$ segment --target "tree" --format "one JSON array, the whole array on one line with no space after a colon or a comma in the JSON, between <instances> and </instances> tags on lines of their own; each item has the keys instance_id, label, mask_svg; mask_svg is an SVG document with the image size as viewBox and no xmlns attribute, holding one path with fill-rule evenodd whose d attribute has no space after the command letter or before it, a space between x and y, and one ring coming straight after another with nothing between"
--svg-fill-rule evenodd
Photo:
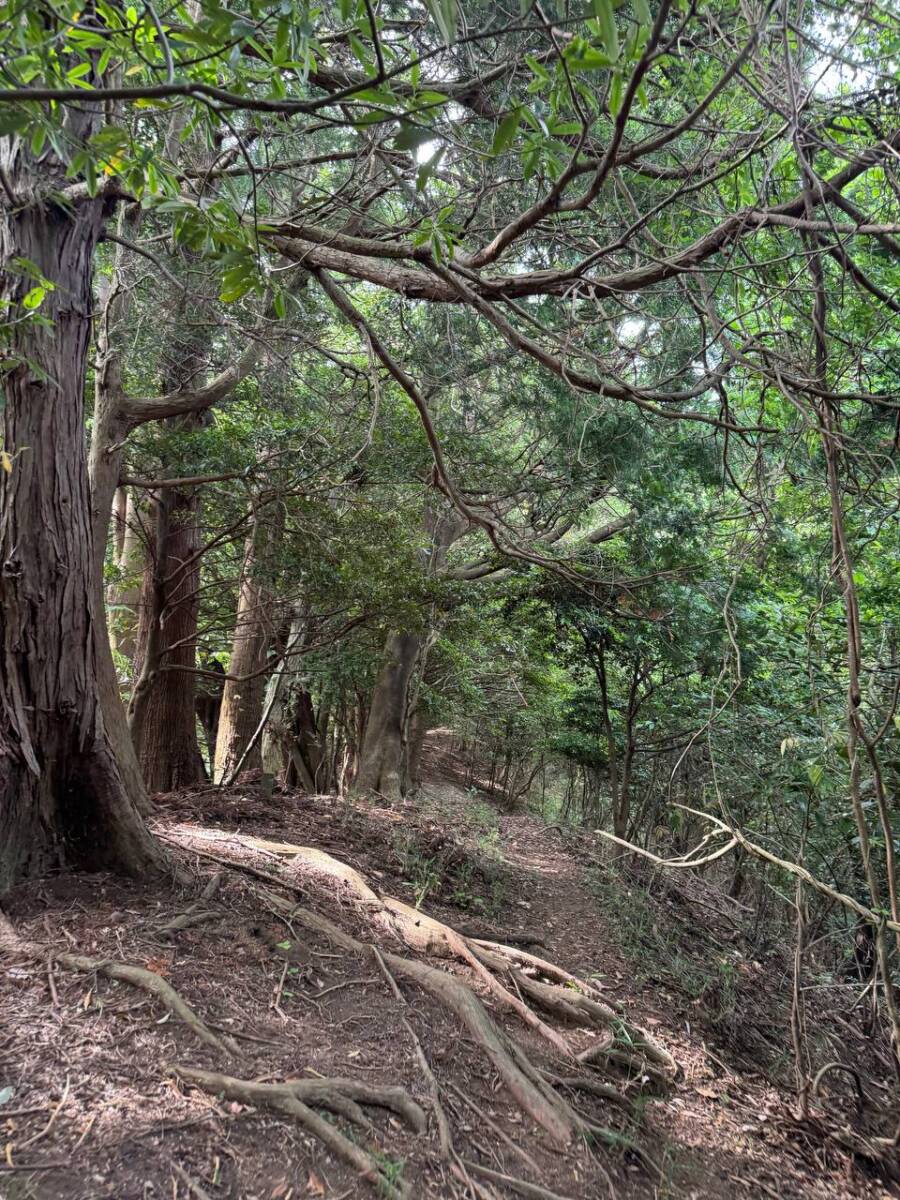
<instances>
[{"instance_id":1,"label":"tree","mask_svg":"<svg viewBox=\"0 0 900 1200\"><path fill-rule=\"evenodd\" d=\"M67 185L65 162L54 145L27 148L19 139L6 137L0 155L8 192L0 218L0 294L6 315L3 447L8 467L0 480L0 545L3 562L0 603L4 650L0 689L0 889L21 877L63 863L110 867L134 873L163 866L164 856L145 830L110 743L100 703L94 640L94 622L102 621L92 569L93 548L84 439L84 390L92 308L93 259L105 216L106 200ZM99 113L91 107L69 112L61 130L75 141L87 140L98 127Z\"/></svg>"},{"instance_id":2,"label":"tree","mask_svg":"<svg viewBox=\"0 0 900 1200\"><path fill-rule=\"evenodd\" d=\"M201 410L258 364L258 339L205 384L146 402L101 379L94 414L94 531L89 533L82 425L95 251L115 207L139 205L187 253L216 267L224 312L245 306L320 328L320 313L335 313L361 338L370 377L412 406L434 465L428 483L482 539L489 566L548 569L581 586L592 567L545 520L532 521L528 497L505 498L468 477L466 457L436 416L410 312L433 305L489 355L514 354L525 391L554 380L580 430L627 406L655 432L685 422L716 438L727 471L740 448L790 429L793 411L832 422L833 393L852 404L844 373L851 361L868 373L887 336L878 323L854 323L855 351L813 379L790 339L809 322L808 289L839 284L863 292L866 311L896 310L877 252L896 253L896 198L888 181L899 145L884 66L891 47L887 29L862 5L850 34L822 30L805 10L786 23L732 2L701 10L677 4L584 5L554 27L537 7L511 20L492 6L472 5L466 36L457 36L455 6L393 7L281 8L250 0L236 13L205 0L165 15L106 6L27 12L0 4L4 301L6 341L4 475L4 751L34 778L39 753L54 765L27 808L58 812L62 796L81 795L97 829L122 819L121 831L95 838L121 866L155 855L129 808L142 799L122 730L99 604L99 571L125 433L144 422ZM66 841L58 814L41 833L6 803L3 820L21 827L12 875L32 859L27 843ZM816 75L865 49L870 73L852 92L822 88ZM335 327L309 351L357 372ZM135 241L121 223L113 236L159 268L156 243ZM312 280L307 306L294 303L282 282L292 274ZM49 507L52 538L34 538L35 514ZM29 652L46 626L53 631L44 657ZM17 602L16 588L37 588L28 604ZM890 387L877 383L877 403L890 403ZM810 260L834 276L800 272ZM97 645L84 643L92 613Z\"/></svg>"}]
</instances>

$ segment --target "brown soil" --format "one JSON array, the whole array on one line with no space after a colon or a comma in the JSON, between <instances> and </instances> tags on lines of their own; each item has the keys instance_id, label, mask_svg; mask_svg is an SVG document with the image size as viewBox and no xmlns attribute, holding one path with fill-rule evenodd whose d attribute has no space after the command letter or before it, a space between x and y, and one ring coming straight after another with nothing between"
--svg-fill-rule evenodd
<instances>
[{"instance_id":1,"label":"brown soil","mask_svg":"<svg viewBox=\"0 0 900 1200\"><path fill-rule=\"evenodd\" d=\"M239 1038L242 1056L227 1063L145 993L97 974L77 975L41 961L3 961L0 973L0 1199L5 1200L289 1199L377 1195L377 1191L287 1116L196 1090L171 1074L174 1064L198 1066L258 1081L342 1076L381 1086L402 1085L428 1112L429 1090L401 1016L414 1028L436 1076L459 1156L572 1198L776 1197L822 1199L896 1195L847 1154L800 1130L791 1117L792 1098L775 1060L786 1035L778 1005L783 986L758 963L740 963L746 989L760 992L769 1059L751 1062L753 1042L712 1036L695 1001L637 971L623 934L602 915L588 862L598 851L525 814L497 814L446 777L428 784L415 802L391 809L293 793L264 797L257 784L185 792L158 798L157 833L278 875L277 856L234 841L241 834L317 847L359 869L377 887L475 936L540 939L537 953L599 984L674 1055L684 1073L665 1097L644 1101L630 1116L594 1097L577 1098L594 1121L624 1136L621 1150L575 1143L563 1153L538 1131L503 1089L480 1049L432 998L403 980L401 1007L373 958L342 953L322 937L294 927L261 902L258 878L228 869L205 922L167 936L160 928L194 902L217 868L208 858L179 852L197 871L195 888L162 892L108 877L66 876L19 888L4 907L20 936L56 949L144 966L164 976L213 1029ZM403 1177L413 1197L461 1197L470 1193L439 1156L435 1121L419 1136L394 1115L370 1107L373 1130L353 1137L377 1151L390 1176ZM373 932L330 883L308 879L302 901L366 943ZM498 1007L467 966L442 961L439 965L467 980L502 1026L543 1066L551 1063L552 1048ZM658 1178L626 1146L631 1138L662 1168ZM514 1196L507 1184L481 1180L481 1197Z\"/></svg>"}]
</instances>

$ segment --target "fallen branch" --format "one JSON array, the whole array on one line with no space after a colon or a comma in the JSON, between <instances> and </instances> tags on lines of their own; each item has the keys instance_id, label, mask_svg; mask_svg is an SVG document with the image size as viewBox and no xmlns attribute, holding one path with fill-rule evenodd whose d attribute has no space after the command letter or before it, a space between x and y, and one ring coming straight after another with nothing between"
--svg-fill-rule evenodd
<instances>
[{"instance_id":1,"label":"fallen branch","mask_svg":"<svg viewBox=\"0 0 900 1200\"><path fill-rule=\"evenodd\" d=\"M218 914L213 911L205 910L203 906L213 899L221 884L223 877L223 873L220 869L211 878L201 894L200 898L181 914L171 920L159 929L160 935L168 935L185 929L215 918Z\"/></svg>"},{"instance_id":2,"label":"fallen branch","mask_svg":"<svg viewBox=\"0 0 900 1200\"><path fill-rule=\"evenodd\" d=\"M727 844L712 854L702 858L692 860L689 855L676 859L667 860L605 831L595 830L599 835L645 858L666 869L683 869L706 865L738 846L750 854L780 868L805 883L816 891L853 912L868 924L900 933L900 922L892 920L870 909L851 896L832 888L814 876L804 867L790 860L781 858L748 838L738 829L729 825L719 817L680 804L674 806L715 825L717 831L728 836L730 840Z\"/></svg>"},{"instance_id":3,"label":"fallen branch","mask_svg":"<svg viewBox=\"0 0 900 1200\"><path fill-rule=\"evenodd\" d=\"M174 1173L185 1185L191 1194L195 1196L198 1200L211 1200L209 1193L195 1180L194 1180L184 1168L174 1160L170 1160L170 1166Z\"/></svg>"},{"instance_id":4,"label":"fallen branch","mask_svg":"<svg viewBox=\"0 0 900 1200\"><path fill-rule=\"evenodd\" d=\"M30 1138L23 1142L15 1148L17 1152L32 1146L42 1139L51 1129L55 1123L58 1116L67 1101L70 1089L70 1078L67 1073L64 1089L61 1098L54 1108L48 1120L42 1129Z\"/></svg>"}]
</instances>

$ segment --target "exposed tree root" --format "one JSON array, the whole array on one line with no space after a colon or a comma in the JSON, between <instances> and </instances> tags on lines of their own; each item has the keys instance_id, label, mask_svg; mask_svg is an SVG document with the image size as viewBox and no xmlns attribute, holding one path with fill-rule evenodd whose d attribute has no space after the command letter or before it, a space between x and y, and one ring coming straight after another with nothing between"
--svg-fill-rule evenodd
<instances>
[{"instance_id":1,"label":"exposed tree root","mask_svg":"<svg viewBox=\"0 0 900 1200\"><path fill-rule=\"evenodd\" d=\"M611 1031L619 1053L636 1069L648 1062L675 1077L679 1068L670 1054L643 1029L624 1020L619 1010L607 1003L595 989L544 960L511 948L479 942L472 947L480 960L494 970L507 973L519 991L545 1011L568 1023L582 1027L587 1024ZM524 960L529 967L547 976L566 979L566 986L545 982L524 970L517 969L509 963ZM608 1041L591 1048L590 1057L579 1056L580 1061L594 1062Z\"/></svg>"},{"instance_id":2,"label":"exposed tree root","mask_svg":"<svg viewBox=\"0 0 900 1200\"><path fill-rule=\"evenodd\" d=\"M281 1084L259 1083L183 1066L175 1066L170 1069L178 1077L210 1093L255 1106L265 1106L283 1112L296 1120L336 1155L387 1196L401 1200L409 1194L407 1186L388 1177L378 1160L317 1113L311 1105L327 1110L370 1132L372 1128L361 1109L360 1104L382 1107L397 1113L419 1134L426 1128L425 1114L406 1092L400 1087L376 1088L351 1079L290 1080Z\"/></svg>"},{"instance_id":3,"label":"exposed tree root","mask_svg":"<svg viewBox=\"0 0 900 1200\"><path fill-rule=\"evenodd\" d=\"M46 946L21 939L5 916L0 912L0 951L33 960L50 959L63 969L79 973L98 973L112 979L129 983L151 994L160 1000L170 1013L185 1024L203 1042L226 1056L237 1056L241 1053L229 1037L215 1034L162 976L148 969L105 959L96 959L73 953L56 953Z\"/></svg>"},{"instance_id":4,"label":"exposed tree root","mask_svg":"<svg viewBox=\"0 0 900 1200\"><path fill-rule=\"evenodd\" d=\"M521 1195L533 1200L568 1200L568 1198L543 1187L508 1175L469 1160L465 1160L464 1165L466 1169L491 1181L500 1184Z\"/></svg>"},{"instance_id":5,"label":"exposed tree root","mask_svg":"<svg viewBox=\"0 0 900 1200\"><path fill-rule=\"evenodd\" d=\"M483 939L472 938L468 941L478 952L487 951L511 960L515 965L525 969L532 969L551 981L561 985L576 989L579 993L603 1002L608 1007L620 1011L621 1005L617 1002L605 998L599 989L550 961L535 955L515 945L501 943Z\"/></svg>"},{"instance_id":6,"label":"exposed tree root","mask_svg":"<svg viewBox=\"0 0 900 1200\"><path fill-rule=\"evenodd\" d=\"M656 1067L661 1080L664 1072L675 1076L679 1070L672 1056L644 1030L623 1020L619 1009L610 1004L597 988L551 962L516 947L465 937L444 923L390 896L380 896L358 870L315 848L236 835L232 841L290 859L290 868L336 882L342 894L360 906L374 925L399 938L408 948L432 957L452 957L464 962L475 972L494 997L554 1047L559 1056L574 1062L576 1056L565 1037L536 1014L522 996L547 1013L570 1024L615 1030L617 1064L637 1073L646 1062ZM513 985L514 991L502 983L503 978Z\"/></svg>"},{"instance_id":7,"label":"exposed tree root","mask_svg":"<svg viewBox=\"0 0 900 1200\"><path fill-rule=\"evenodd\" d=\"M457 977L425 963L383 951L382 956L392 973L410 980L420 986L456 1015L485 1053L513 1096L528 1115L558 1143L566 1145L585 1124L575 1111L550 1088L515 1045L509 1042L494 1024L477 996ZM320 914L290 907L291 920L325 936L333 944L355 954L366 954L366 947Z\"/></svg>"},{"instance_id":8,"label":"exposed tree root","mask_svg":"<svg viewBox=\"0 0 900 1200\"><path fill-rule=\"evenodd\" d=\"M182 913L160 927L159 934L167 936L216 918L219 914L213 911L204 909L204 904L208 904L215 896L221 884L223 877L223 872L219 870L211 877L198 900L192 904Z\"/></svg>"},{"instance_id":9,"label":"exposed tree root","mask_svg":"<svg viewBox=\"0 0 900 1200\"><path fill-rule=\"evenodd\" d=\"M631 1106L631 1101L627 1093L620 1091L610 1084L582 1076L558 1076L550 1072L542 1072L545 1079L556 1087L562 1087L587 1093L627 1108Z\"/></svg>"},{"instance_id":10,"label":"exposed tree root","mask_svg":"<svg viewBox=\"0 0 900 1200\"><path fill-rule=\"evenodd\" d=\"M473 1194L483 1200L491 1200L496 1195L492 1189L484 1188L471 1178L470 1172L454 1147L448 1118L440 1098L440 1088L428 1062L420 1041L405 1015L401 1015L401 1020L414 1045L418 1062L427 1082L438 1127L441 1151L441 1157L449 1163L451 1172ZM453 1092L467 1107L471 1107L502 1141L533 1170L539 1174L540 1168L526 1151L520 1147L469 1098L451 1082L449 1086ZM405 1007L406 1001L379 950L372 945L372 951L392 993L400 1004ZM516 1187L509 1177L507 1182Z\"/></svg>"},{"instance_id":11,"label":"exposed tree root","mask_svg":"<svg viewBox=\"0 0 900 1200\"><path fill-rule=\"evenodd\" d=\"M659 1075L678 1070L670 1055L643 1031L624 1022L619 1010L606 1002L599 990L553 963L522 950L483 940L467 939L447 925L391 897L381 897L358 870L317 849L233 834L227 841L290 859L283 877L269 876L269 881L305 895L307 889L291 875L318 876L338 888L339 897L352 902L365 921L418 953L462 961L474 972L490 994L553 1046L557 1057L574 1064L578 1060L567 1040L533 1011L529 1001L547 1013L582 1027L589 1023L607 1034L598 1047L614 1066L624 1065L631 1076ZM389 977L405 978L424 989L465 1026L522 1110L559 1145L566 1145L577 1135L620 1148L629 1148L653 1170L654 1163L626 1138L587 1119L558 1092L518 1045L497 1027L475 992L456 975L419 960L381 950L378 961ZM370 948L319 913L294 906L277 894L265 893L271 908L294 922L326 937L333 945L361 957L372 952ZM450 1159L457 1177L466 1169L452 1152ZM627 1098L616 1091L616 1104L627 1103ZM442 1143L450 1131L444 1126ZM232 864L242 870L239 859Z\"/></svg>"}]
</instances>

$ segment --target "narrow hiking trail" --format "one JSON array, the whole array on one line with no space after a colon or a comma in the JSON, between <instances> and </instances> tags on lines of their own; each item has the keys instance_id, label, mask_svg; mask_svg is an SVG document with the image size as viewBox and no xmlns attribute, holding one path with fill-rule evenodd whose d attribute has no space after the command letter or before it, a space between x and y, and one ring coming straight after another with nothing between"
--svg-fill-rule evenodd
<instances>
[{"instance_id":1,"label":"narrow hiking trail","mask_svg":"<svg viewBox=\"0 0 900 1200\"><path fill-rule=\"evenodd\" d=\"M162 894L104 876L68 876L19 889L6 909L20 935L91 954L96 969L73 975L46 961L0 961L0 1092L1 1200L216 1200L292 1200L394 1194L412 1197L620 1197L624 1200L776 1196L804 1200L895 1195L851 1166L849 1158L803 1141L790 1118L790 1092L774 1087L727 1038L713 1039L704 1027L704 1006L654 975L654 964L637 962L627 929L602 904L604 866L590 837L560 830L527 813L506 813L438 770L413 801L392 807L290 793L266 797L252 781L228 790L204 788L158 797L155 827L199 874L195 889ZM304 925L264 882L292 874L279 845L335 856L378 889L467 935L518 944L592 984L675 1058L681 1074L658 1098L638 1097L630 1114L590 1096L592 1118L612 1142L592 1152L580 1137L563 1150L514 1101L473 1035L427 988L379 968L367 952L374 926L346 887L298 869L293 886L317 920ZM308 1090L344 1081L343 1096L314 1097L342 1121L367 1106L351 1146L373 1145L380 1183L321 1141L332 1136L334 1116L313 1131L273 1104L264 1088L294 1078ZM137 964L172 985L225 1047L204 1046L151 996L102 973L109 960ZM441 971L473 988L490 1016L542 1068L554 1065L553 1047L504 1008L484 979L463 962L442 959ZM429 1105L428 1063L466 1180L441 1155ZM580 1047L596 1039L598 1031L553 1025ZM352 948L327 936L328 922L356 938ZM389 963L400 940L392 934L379 942ZM638 886L617 874L618 889Z\"/></svg>"},{"instance_id":2,"label":"narrow hiking trail","mask_svg":"<svg viewBox=\"0 0 900 1200\"><path fill-rule=\"evenodd\" d=\"M505 932L517 932L516 916L519 929L542 934L543 949L576 975L599 981L604 991L625 1004L633 1021L659 1035L684 1072L667 1097L650 1102L647 1116L649 1137L663 1159L666 1181L653 1189L655 1197L764 1196L818 1198L893 1194L876 1183L869 1184L814 1160L790 1134L792 1095L769 1084L761 1073L726 1062L728 1049L704 1038L695 1003L637 979L634 962L621 952L622 930L611 925L601 912L584 863L567 848L560 830L525 812L498 815L498 848L511 874L510 894L501 923ZM457 784L443 780L425 785L423 799L436 801L439 811L465 806L466 796ZM751 974L761 970L758 963L746 967Z\"/></svg>"}]
</instances>

